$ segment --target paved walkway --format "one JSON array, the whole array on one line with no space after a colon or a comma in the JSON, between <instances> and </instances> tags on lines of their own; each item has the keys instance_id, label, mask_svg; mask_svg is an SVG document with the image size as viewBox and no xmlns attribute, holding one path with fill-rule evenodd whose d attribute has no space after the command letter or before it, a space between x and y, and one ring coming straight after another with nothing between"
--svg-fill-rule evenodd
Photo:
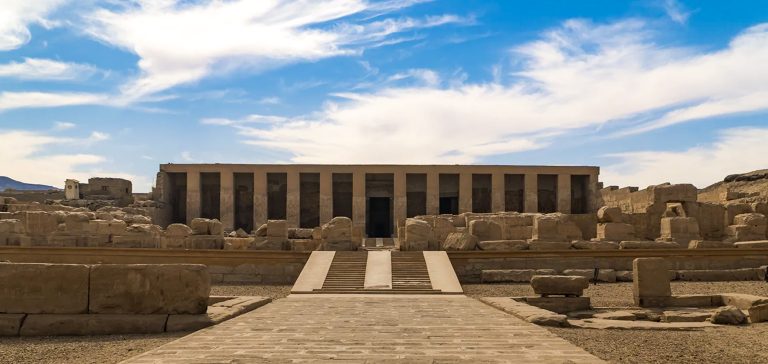
<instances>
[{"instance_id":1,"label":"paved walkway","mask_svg":"<svg viewBox=\"0 0 768 364\"><path fill-rule=\"evenodd\" d=\"M475 363L499 362L536 363L600 363L599 359L542 328L530 324L463 295L313 295L305 294L290 296L218 325L197 332L131 359L127 363L183 363L310 362L325 361L359 363L385 362L448 363L460 362Z\"/></svg>"}]
</instances>

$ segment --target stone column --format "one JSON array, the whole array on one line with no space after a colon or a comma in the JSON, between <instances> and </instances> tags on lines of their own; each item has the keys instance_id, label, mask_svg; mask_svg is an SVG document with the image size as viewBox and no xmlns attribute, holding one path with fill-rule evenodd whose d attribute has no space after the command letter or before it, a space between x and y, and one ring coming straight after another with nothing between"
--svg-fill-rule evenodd
<instances>
[{"instance_id":1,"label":"stone column","mask_svg":"<svg viewBox=\"0 0 768 364\"><path fill-rule=\"evenodd\" d=\"M267 208L267 181L266 172L262 170L258 170L254 172L254 231L267 222L268 211Z\"/></svg>"},{"instance_id":2,"label":"stone column","mask_svg":"<svg viewBox=\"0 0 768 364\"><path fill-rule=\"evenodd\" d=\"M286 218L288 227L295 228L299 226L300 202L300 179L298 171L292 170L287 171L287 180Z\"/></svg>"},{"instance_id":3,"label":"stone column","mask_svg":"<svg viewBox=\"0 0 768 364\"><path fill-rule=\"evenodd\" d=\"M186 206L186 217L187 225L191 225L192 219L200 217L201 213L201 190L200 171L187 171L187 183Z\"/></svg>"},{"instance_id":4,"label":"stone column","mask_svg":"<svg viewBox=\"0 0 768 364\"><path fill-rule=\"evenodd\" d=\"M439 214L439 174L435 172L427 172L426 189L426 214L431 215L435 215Z\"/></svg>"},{"instance_id":5,"label":"stone column","mask_svg":"<svg viewBox=\"0 0 768 364\"><path fill-rule=\"evenodd\" d=\"M589 213L596 212L599 206L598 201L599 196L598 185L598 174L589 175L589 179L587 189L587 208Z\"/></svg>"},{"instance_id":6,"label":"stone column","mask_svg":"<svg viewBox=\"0 0 768 364\"><path fill-rule=\"evenodd\" d=\"M330 171L320 172L320 184L319 213L320 225L327 223L332 219L333 202L332 189L332 174Z\"/></svg>"},{"instance_id":7,"label":"stone column","mask_svg":"<svg viewBox=\"0 0 768 364\"><path fill-rule=\"evenodd\" d=\"M460 173L459 178L459 213L472 212L472 173Z\"/></svg>"},{"instance_id":8,"label":"stone column","mask_svg":"<svg viewBox=\"0 0 768 364\"><path fill-rule=\"evenodd\" d=\"M365 222L366 214L366 205L365 172L357 171L353 173L353 193L352 202L353 228L360 229L364 232L366 221Z\"/></svg>"},{"instance_id":9,"label":"stone column","mask_svg":"<svg viewBox=\"0 0 768 364\"><path fill-rule=\"evenodd\" d=\"M492 212L502 212L506 210L505 201L505 177L504 173L492 173Z\"/></svg>"},{"instance_id":10,"label":"stone column","mask_svg":"<svg viewBox=\"0 0 768 364\"><path fill-rule=\"evenodd\" d=\"M557 211L559 212L568 214L571 213L571 176L568 174L559 174L557 180Z\"/></svg>"},{"instance_id":11,"label":"stone column","mask_svg":"<svg viewBox=\"0 0 768 364\"><path fill-rule=\"evenodd\" d=\"M406 219L407 213L406 183L406 175L404 171L396 171L394 174L393 184L394 196L394 205L393 214L395 230L400 222Z\"/></svg>"},{"instance_id":12,"label":"stone column","mask_svg":"<svg viewBox=\"0 0 768 364\"><path fill-rule=\"evenodd\" d=\"M224 230L230 231L234 230L234 173L231 171L222 171L220 174L220 220L222 223Z\"/></svg>"},{"instance_id":13,"label":"stone column","mask_svg":"<svg viewBox=\"0 0 768 364\"><path fill-rule=\"evenodd\" d=\"M524 196L525 194L524 212L533 213L538 212L538 175L534 173L526 173L524 179Z\"/></svg>"}]
</instances>

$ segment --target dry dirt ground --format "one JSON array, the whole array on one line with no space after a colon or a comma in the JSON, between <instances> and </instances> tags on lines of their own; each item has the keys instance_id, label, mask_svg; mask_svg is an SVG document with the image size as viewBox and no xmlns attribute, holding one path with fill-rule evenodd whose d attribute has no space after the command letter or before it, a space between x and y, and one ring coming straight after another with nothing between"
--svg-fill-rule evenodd
<instances>
[{"instance_id":1,"label":"dry dirt ground","mask_svg":"<svg viewBox=\"0 0 768 364\"><path fill-rule=\"evenodd\" d=\"M614 363L768 363L768 322L745 326L731 326L699 331L602 330L567 328L550 328L549 330L578 346L601 358ZM768 296L768 282L672 282L672 294L709 294L731 292ZM590 297L593 306L612 307L625 307L632 306L632 283L616 283L591 286L585 291L585 295ZM513 296L534 295L529 284L517 284L481 285L464 285L465 293L473 297L493 296Z\"/></svg>"},{"instance_id":2,"label":"dry dirt ground","mask_svg":"<svg viewBox=\"0 0 768 364\"><path fill-rule=\"evenodd\" d=\"M726 327L701 331L677 332L624 330L551 329L554 333L604 359L616 363L768 363L768 322L754 325L739 327ZM75 337L0 338L0 363L115 363L156 347L180 337L184 333L170 333L151 335L126 335ZM673 293L680 294L735 292L768 296L768 282L672 282ZM591 286L586 291L594 306L626 307L632 304L631 282ZM274 298L286 297L290 290L290 286L217 285L212 288L211 295L237 295L268 296ZM466 294L473 297L533 295L528 284L464 285Z\"/></svg>"}]
</instances>

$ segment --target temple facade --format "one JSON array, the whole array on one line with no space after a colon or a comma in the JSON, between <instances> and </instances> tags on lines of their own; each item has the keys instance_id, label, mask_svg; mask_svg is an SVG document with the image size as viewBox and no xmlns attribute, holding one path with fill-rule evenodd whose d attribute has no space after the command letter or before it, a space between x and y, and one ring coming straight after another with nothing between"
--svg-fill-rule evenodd
<instances>
[{"instance_id":1,"label":"temple facade","mask_svg":"<svg viewBox=\"0 0 768 364\"><path fill-rule=\"evenodd\" d=\"M286 220L290 227L312 228L321 225L337 215L352 218L354 227L365 237L390 237L395 234L398 222L410 217L428 214L458 214L468 212L486 213L507 211L548 213L557 212L578 214L595 212L598 187L599 167L585 166L446 165L327 165L225 164L162 164L158 173L155 196L163 205L157 224L165 226L172 223L189 223L196 217L220 219L225 230L243 229L249 232L269 220Z\"/></svg>"}]
</instances>

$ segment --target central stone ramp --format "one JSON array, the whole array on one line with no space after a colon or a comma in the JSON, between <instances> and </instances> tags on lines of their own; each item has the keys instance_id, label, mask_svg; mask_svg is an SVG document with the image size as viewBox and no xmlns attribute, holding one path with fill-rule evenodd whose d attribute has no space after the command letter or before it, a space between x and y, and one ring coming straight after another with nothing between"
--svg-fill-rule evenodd
<instances>
[{"instance_id":1,"label":"central stone ramp","mask_svg":"<svg viewBox=\"0 0 768 364\"><path fill-rule=\"evenodd\" d=\"M290 296L210 328L199 331L128 360L126 363L280 363L290 362L399 363L564 363L603 363L600 359L546 330L462 295L323 295L306 294Z\"/></svg>"},{"instance_id":2,"label":"central stone ramp","mask_svg":"<svg viewBox=\"0 0 768 364\"><path fill-rule=\"evenodd\" d=\"M445 252L426 252L370 251L342 252L316 251L310 257L292 289L292 293L315 294L319 293L328 294L459 294L464 292Z\"/></svg>"}]
</instances>

